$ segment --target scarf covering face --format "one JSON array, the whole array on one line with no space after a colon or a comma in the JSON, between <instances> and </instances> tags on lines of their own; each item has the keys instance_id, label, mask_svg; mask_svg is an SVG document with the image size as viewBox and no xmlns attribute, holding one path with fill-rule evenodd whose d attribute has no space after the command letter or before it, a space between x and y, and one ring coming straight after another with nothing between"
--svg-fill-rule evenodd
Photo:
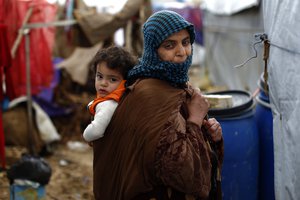
<instances>
[{"instance_id":1,"label":"scarf covering face","mask_svg":"<svg viewBox=\"0 0 300 200\"><path fill-rule=\"evenodd\" d=\"M137 79L146 77L149 78L156 78L162 80L168 81L174 86L178 85L182 85L188 81L188 70L192 62L192 53L184 63L174 63L160 60L158 55L157 50L162 42L170 36L175 33L185 29L189 32L191 44L193 44L195 37L194 26L177 13L172 11L163 10L155 13L146 21L143 27L144 39L144 52L142 57L139 61L139 64L129 71L128 76L128 83L131 84Z\"/></svg>"}]
</instances>

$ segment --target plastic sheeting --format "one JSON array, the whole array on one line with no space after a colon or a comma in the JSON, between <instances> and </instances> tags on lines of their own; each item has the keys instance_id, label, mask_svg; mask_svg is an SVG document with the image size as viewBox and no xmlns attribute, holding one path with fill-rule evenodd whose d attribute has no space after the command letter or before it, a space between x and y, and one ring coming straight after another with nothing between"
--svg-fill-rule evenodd
<instances>
[{"instance_id":1,"label":"plastic sheeting","mask_svg":"<svg viewBox=\"0 0 300 200\"><path fill-rule=\"evenodd\" d=\"M300 151L300 125L299 121L300 117L300 69L299 65L300 55L300 15L299 11L300 5L300 1L288 0L273 0L271 1L263 1L263 11L265 31L271 43L268 70L269 78L268 82L269 88L270 101L272 106L273 116L274 157L275 195L276 199L281 200L300 199L300 161L299 157Z\"/></svg>"},{"instance_id":2,"label":"plastic sheeting","mask_svg":"<svg viewBox=\"0 0 300 200\"><path fill-rule=\"evenodd\" d=\"M71 56L70 56L66 59L58 64L57 67L59 69L66 69L66 70L70 75L73 81L74 81L84 86L87 82L88 77L88 73L90 69L90 63L93 57L94 57L98 50L102 48L103 44L101 42L89 48L87 48L77 47L73 52Z\"/></svg>"},{"instance_id":3,"label":"plastic sheeting","mask_svg":"<svg viewBox=\"0 0 300 200\"><path fill-rule=\"evenodd\" d=\"M82 29L85 34L92 45L94 45L98 43L111 37L115 31L122 27L125 27L129 20L136 20L139 14L146 16L139 16L140 18L144 17L147 18L151 14L151 10L145 7L149 4L148 0L128 0L122 9L118 12L114 14L106 13L98 13L91 10L75 10L74 13L79 25ZM146 19L141 19L142 23ZM143 9L144 13L141 12Z\"/></svg>"},{"instance_id":4,"label":"plastic sheeting","mask_svg":"<svg viewBox=\"0 0 300 200\"><path fill-rule=\"evenodd\" d=\"M206 49L206 53L205 62L209 72L209 76L214 85L225 86L232 91L233 89L246 90L252 92L256 90L258 81L263 70L262 49L262 45L260 44L256 46L257 52L257 58L252 59L242 67L236 69L234 66L244 63L249 58L255 55L253 48L253 44L256 42L254 34L263 32L262 14L260 7L256 7L231 16L222 16L216 15L208 11L204 11L204 45Z\"/></svg>"},{"instance_id":5,"label":"plastic sheeting","mask_svg":"<svg viewBox=\"0 0 300 200\"><path fill-rule=\"evenodd\" d=\"M57 131L56 127L55 127L50 118L44 110L35 102L34 103L33 101L32 106L35 112L35 119L38 130L40 134L41 139L47 144L49 144L53 142L58 141L62 138L61 137ZM16 98L9 103L9 107L10 109L18 105L23 102L25 102L27 101L27 97L25 96L21 96L23 97Z\"/></svg>"}]
</instances>

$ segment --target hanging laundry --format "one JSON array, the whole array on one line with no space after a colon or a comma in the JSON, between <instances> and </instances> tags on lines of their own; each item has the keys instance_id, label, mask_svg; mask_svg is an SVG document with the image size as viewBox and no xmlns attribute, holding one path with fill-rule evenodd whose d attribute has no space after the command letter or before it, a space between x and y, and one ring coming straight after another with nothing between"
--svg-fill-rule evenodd
<instances>
[{"instance_id":1,"label":"hanging laundry","mask_svg":"<svg viewBox=\"0 0 300 200\"><path fill-rule=\"evenodd\" d=\"M52 50L54 42L55 31L55 27L48 27L44 27L34 28L29 30L29 58L31 81L31 94L34 95L39 93L43 86L49 86L52 80L53 73L54 73L52 65ZM9 9L5 11L5 24L7 24L8 40L9 46L11 50L20 29L22 27L23 21L29 8L32 7L33 11L29 19L28 23L45 23L54 21L57 7L53 4L49 4L46 0L31 0L27 1L13 0L9 2ZM5 75L6 77L6 94L11 100L18 97L26 94L26 63L27 59L25 49L25 34L23 37L16 51L16 56L12 61L11 66L7 71Z\"/></svg>"}]
</instances>

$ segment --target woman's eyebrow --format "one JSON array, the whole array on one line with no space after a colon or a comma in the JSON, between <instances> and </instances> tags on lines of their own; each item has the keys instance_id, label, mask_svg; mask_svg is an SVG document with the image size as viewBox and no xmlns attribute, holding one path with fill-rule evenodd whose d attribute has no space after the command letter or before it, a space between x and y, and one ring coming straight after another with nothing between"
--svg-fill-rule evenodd
<instances>
[{"instance_id":1,"label":"woman's eyebrow","mask_svg":"<svg viewBox=\"0 0 300 200\"><path fill-rule=\"evenodd\" d=\"M162 42L163 43L170 41L178 41L175 39L167 39ZM188 36L182 39L183 40L190 39L190 36Z\"/></svg>"},{"instance_id":2,"label":"woman's eyebrow","mask_svg":"<svg viewBox=\"0 0 300 200\"><path fill-rule=\"evenodd\" d=\"M187 36L187 37L182 40L190 39L190 36Z\"/></svg>"},{"instance_id":3,"label":"woman's eyebrow","mask_svg":"<svg viewBox=\"0 0 300 200\"><path fill-rule=\"evenodd\" d=\"M176 41L172 39L167 39L163 41L163 42L161 43Z\"/></svg>"}]
</instances>

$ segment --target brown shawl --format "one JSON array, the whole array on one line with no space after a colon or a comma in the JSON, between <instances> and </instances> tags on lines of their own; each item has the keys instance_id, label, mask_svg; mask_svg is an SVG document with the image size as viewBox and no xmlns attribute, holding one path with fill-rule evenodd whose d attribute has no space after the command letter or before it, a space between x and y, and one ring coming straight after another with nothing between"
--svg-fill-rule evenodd
<instances>
[{"instance_id":1,"label":"brown shawl","mask_svg":"<svg viewBox=\"0 0 300 200\"><path fill-rule=\"evenodd\" d=\"M172 87L166 82L154 79L145 79L136 83L121 101L104 135L104 137L94 142L94 192L96 200L113 200L148 199L152 198L161 199L185 199L185 195L191 195L200 199L206 199L209 193L211 185L211 164L209 154L209 150L202 134L200 127L194 124L186 122L187 114L185 102L189 99L186 90Z\"/></svg>"}]
</instances>

